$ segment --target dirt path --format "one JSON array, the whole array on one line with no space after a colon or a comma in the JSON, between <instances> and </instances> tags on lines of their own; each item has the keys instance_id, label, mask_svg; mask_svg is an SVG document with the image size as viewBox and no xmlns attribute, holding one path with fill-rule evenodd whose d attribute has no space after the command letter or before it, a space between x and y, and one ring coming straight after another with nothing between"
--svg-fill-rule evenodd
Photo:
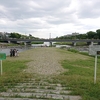
<instances>
[{"instance_id":1,"label":"dirt path","mask_svg":"<svg viewBox=\"0 0 100 100\"><path fill-rule=\"evenodd\" d=\"M26 72L33 73L35 73L45 75L49 75L58 74L64 72L65 68L64 70L60 63L61 60L64 59L65 56L59 53L56 48L48 48L42 47L44 48L35 48L37 49L33 50L32 59L31 57L32 61L27 64L28 65L28 69L26 69Z\"/></svg>"}]
</instances>

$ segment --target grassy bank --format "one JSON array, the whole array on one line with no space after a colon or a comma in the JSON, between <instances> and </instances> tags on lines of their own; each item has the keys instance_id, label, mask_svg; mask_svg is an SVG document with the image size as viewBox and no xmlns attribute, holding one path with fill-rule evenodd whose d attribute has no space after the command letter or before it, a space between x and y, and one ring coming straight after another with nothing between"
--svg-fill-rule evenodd
<instances>
[{"instance_id":1,"label":"grassy bank","mask_svg":"<svg viewBox=\"0 0 100 100\"><path fill-rule=\"evenodd\" d=\"M70 42L57 42L53 44L62 45L74 45ZM76 46L87 46L87 43L83 42L78 42L77 41Z\"/></svg>"},{"instance_id":2,"label":"grassy bank","mask_svg":"<svg viewBox=\"0 0 100 100\"><path fill-rule=\"evenodd\" d=\"M31 76L30 74L27 74L22 71L26 68L27 68L26 63L30 61L30 59L23 58L27 56L24 54L26 53L27 52L22 52L24 53L21 53L19 57L8 57L10 56L6 57L6 60L3 60L2 62L3 72L2 76L0 72L0 92L6 91L4 92L6 92L8 88L10 88L14 86L19 82L22 82L28 78L32 77ZM0 71L1 73L1 69L0 67ZM24 55L25 55L26 56L22 56Z\"/></svg>"},{"instance_id":3,"label":"grassy bank","mask_svg":"<svg viewBox=\"0 0 100 100\"><path fill-rule=\"evenodd\" d=\"M83 100L100 100L100 81L100 69L99 67L100 63L100 59L98 56L98 60L97 77L97 82L98 83L94 84L94 57L89 56L86 54L87 55L80 54L80 53L73 50L69 51L61 49L55 49L55 48L51 51L55 50L60 53L63 55L61 56L66 56L66 59L60 62L65 69L68 69L65 72L59 75L53 77L54 79L53 81L57 83L59 82L63 85L67 87L70 87L71 91L74 91L70 94L78 95L82 96ZM31 76L30 74L23 73L23 71L26 67L27 69L27 62L32 61L32 56L38 51L36 50L41 48L36 48L37 49L28 50L21 53L20 53L19 57L7 57L7 59L5 60L3 60L3 74L4 75L0 76L0 91L7 91L7 89L12 87L17 84L15 83L22 82L28 78L32 77ZM43 48L41 49L45 50L45 48ZM40 54L39 56L41 56ZM51 77L50 75L49 77Z\"/></svg>"},{"instance_id":4,"label":"grassy bank","mask_svg":"<svg viewBox=\"0 0 100 100\"><path fill-rule=\"evenodd\" d=\"M98 62L97 75L97 82L98 83L94 84L94 57L90 57L87 55L83 55L78 53L80 52L76 52L70 51L72 52L68 51L62 50L60 52L65 54L67 55L67 59L63 61L62 62L62 66L69 71L66 72L64 73L63 74L58 76L56 79L58 78L62 84L67 85L65 86L70 86L73 91L71 94L80 95L82 96L83 100L100 100L100 90L99 92L100 86L100 67L99 69L100 62L100 58L98 58Z\"/></svg>"}]
</instances>

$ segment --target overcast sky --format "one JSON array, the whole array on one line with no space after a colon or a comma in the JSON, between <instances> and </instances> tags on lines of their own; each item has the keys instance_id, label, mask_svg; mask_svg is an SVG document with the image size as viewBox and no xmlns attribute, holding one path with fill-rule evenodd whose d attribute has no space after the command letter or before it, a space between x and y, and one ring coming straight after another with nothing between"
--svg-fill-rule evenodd
<instances>
[{"instance_id":1,"label":"overcast sky","mask_svg":"<svg viewBox=\"0 0 100 100\"><path fill-rule=\"evenodd\" d=\"M21 34L28 35L30 34L36 37L43 38L53 38L77 32L81 34L85 33L89 31L95 31L98 29L100 29L100 0L0 0L0 31L3 32L17 32Z\"/></svg>"}]
</instances>

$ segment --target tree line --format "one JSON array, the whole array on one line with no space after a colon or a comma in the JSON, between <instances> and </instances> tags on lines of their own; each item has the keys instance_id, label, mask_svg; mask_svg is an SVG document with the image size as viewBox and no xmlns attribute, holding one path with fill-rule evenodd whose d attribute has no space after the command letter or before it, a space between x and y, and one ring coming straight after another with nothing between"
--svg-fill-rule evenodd
<instances>
[{"instance_id":1,"label":"tree line","mask_svg":"<svg viewBox=\"0 0 100 100\"><path fill-rule=\"evenodd\" d=\"M100 29L97 29L96 32L92 31L87 32L87 33L76 35L66 36L68 35L64 36L56 37L56 39L100 39Z\"/></svg>"},{"instance_id":2,"label":"tree line","mask_svg":"<svg viewBox=\"0 0 100 100\"><path fill-rule=\"evenodd\" d=\"M27 39L40 39L36 37L35 37L30 34L27 36L28 35L24 35L14 32L12 33L10 33L8 37L9 38L13 38L20 39L18 38Z\"/></svg>"}]
</instances>

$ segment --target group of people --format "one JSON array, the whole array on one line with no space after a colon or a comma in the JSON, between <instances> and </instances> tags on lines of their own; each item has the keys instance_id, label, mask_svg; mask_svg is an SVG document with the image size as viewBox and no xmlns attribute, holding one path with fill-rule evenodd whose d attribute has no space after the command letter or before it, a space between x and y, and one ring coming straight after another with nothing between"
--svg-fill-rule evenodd
<instances>
[{"instance_id":1,"label":"group of people","mask_svg":"<svg viewBox=\"0 0 100 100\"><path fill-rule=\"evenodd\" d=\"M12 57L19 56L18 51L19 50L14 49L10 49L10 57Z\"/></svg>"}]
</instances>

